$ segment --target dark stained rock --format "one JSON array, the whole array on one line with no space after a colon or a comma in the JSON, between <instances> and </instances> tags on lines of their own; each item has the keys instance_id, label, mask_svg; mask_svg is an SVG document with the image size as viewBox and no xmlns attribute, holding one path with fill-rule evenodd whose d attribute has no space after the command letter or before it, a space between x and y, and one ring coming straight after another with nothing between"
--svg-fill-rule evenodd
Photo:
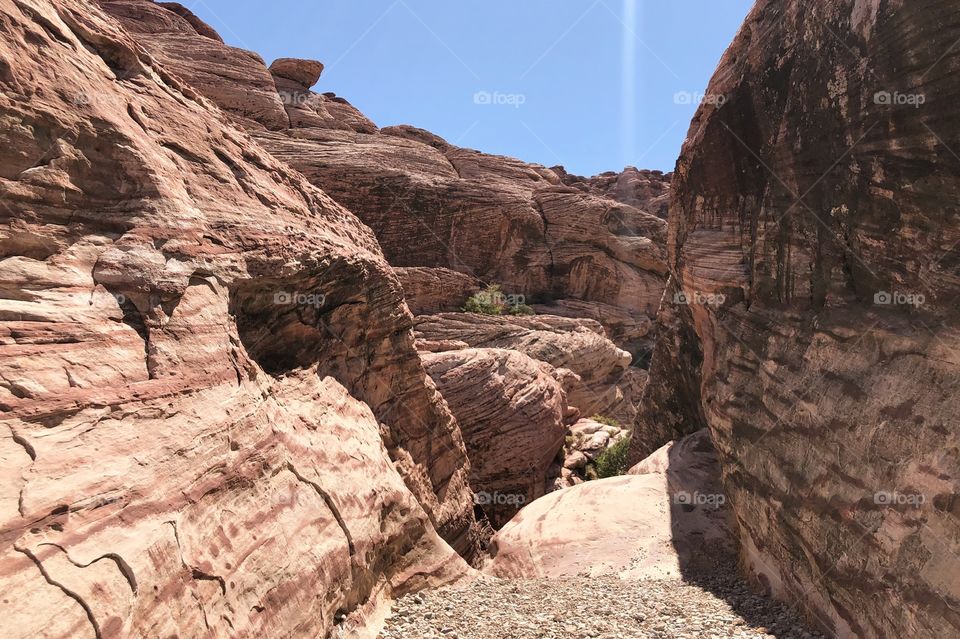
<instances>
[{"instance_id":1,"label":"dark stained rock","mask_svg":"<svg viewBox=\"0 0 960 639\"><path fill-rule=\"evenodd\" d=\"M953 504L960 493L960 327L956 302L960 289L960 208L960 114L957 110L960 24L954 1L760 0L721 62L706 94L724 98L705 101L693 121L674 177L668 243L672 283L661 310L662 328L639 425L667 437L708 425L721 457L727 492L740 526L743 562L756 584L799 609L834 637L951 637L960 635L960 518Z\"/></svg>"}]
</instances>

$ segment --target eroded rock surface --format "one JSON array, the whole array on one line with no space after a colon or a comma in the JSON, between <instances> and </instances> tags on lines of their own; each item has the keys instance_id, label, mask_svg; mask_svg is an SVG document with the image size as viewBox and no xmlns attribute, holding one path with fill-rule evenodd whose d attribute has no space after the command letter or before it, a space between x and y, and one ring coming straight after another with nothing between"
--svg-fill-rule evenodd
<instances>
[{"instance_id":1,"label":"eroded rock surface","mask_svg":"<svg viewBox=\"0 0 960 639\"><path fill-rule=\"evenodd\" d=\"M567 397L554 369L517 351L491 348L468 348L446 352L422 354L424 364L459 422L471 464L470 482L477 496L477 504L495 527L500 527L522 507L543 495L546 489L548 468L563 445L566 428Z\"/></svg>"},{"instance_id":2,"label":"eroded rock surface","mask_svg":"<svg viewBox=\"0 0 960 639\"><path fill-rule=\"evenodd\" d=\"M566 383L569 403L586 416L599 414L631 424L636 414L636 407L646 381L646 372L630 366L632 356L605 337L603 328L596 321L546 315L526 316L493 316L471 313L440 313L416 316L416 334L419 339L433 343L460 342L476 348L504 348L516 350L555 368L572 372Z\"/></svg>"},{"instance_id":3,"label":"eroded rock surface","mask_svg":"<svg viewBox=\"0 0 960 639\"><path fill-rule=\"evenodd\" d=\"M394 269L400 280L408 307L414 315L426 315L444 312L456 312L462 309L468 298L484 288L480 281L468 275L447 268L409 267L399 267Z\"/></svg>"},{"instance_id":4,"label":"eroded rock surface","mask_svg":"<svg viewBox=\"0 0 960 639\"><path fill-rule=\"evenodd\" d=\"M831 635L842 637L943 637L960 635L960 446L956 418L960 410L960 335L957 321L960 166L954 151L960 128L957 110L960 24L952 1L759 1L718 68L706 94L723 97L701 107L691 127L674 179L669 232L670 267L682 308L669 308L653 363L646 415L685 413L710 428L725 468L726 489L739 523L744 562L757 585L796 605Z\"/></svg>"},{"instance_id":5,"label":"eroded rock surface","mask_svg":"<svg viewBox=\"0 0 960 639\"><path fill-rule=\"evenodd\" d=\"M467 555L474 546L472 504L464 447L456 423L419 361L401 289L368 228L319 190L264 151L208 101L169 71L158 44L144 49L94 4L83 0L0 1L2 30L0 77L0 406L2 412L0 520L4 637L106 637L262 635L322 637L344 616L363 617L382 595L454 578L468 569L438 533ZM154 5L139 18L143 35L178 33L222 48L177 11ZM239 109L254 118L271 113L252 90ZM256 72L226 59L230 72L258 84ZM200 48L196 64L218 73Z\"/></svg>"},{"instance_id":6,"label":"eroded rock surface","mask_svg":"<svg viewBox=\"0 0 960 639\"><path fill-rule=\"evenodd\" d=\"M588 178L567 173L562 167L552 167L564 183L582 190L607 197L643 210L665 220L668 216L672 173L664 174L660 171L638 169L634 167L627 167L621 172L607 172Z\"/></svg>"}]
</instances>

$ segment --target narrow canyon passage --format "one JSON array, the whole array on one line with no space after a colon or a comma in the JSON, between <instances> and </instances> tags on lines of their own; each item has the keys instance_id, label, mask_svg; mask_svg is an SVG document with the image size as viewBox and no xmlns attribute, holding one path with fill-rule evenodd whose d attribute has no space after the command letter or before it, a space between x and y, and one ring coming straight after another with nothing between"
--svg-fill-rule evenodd
<instances>
[{"instance_id":1,"label":"narrow canyon passage","mask_svg":"<svg viewBox=\"0 0 960 639\"><path fill-rule=\"evenodd\" d=\"M565 34L535 61L532 81L577 163L588 150L568 143L577 128L607 126L610 99L583 88L606 68L594 54L618 32L639 50L611 0L595 0L571 27L550 22L577 2L452 3L433 0L300 1L287 14L229 0L182 4L149 0L0 0L0 591L0 639L960 639L960 64L960 0L757 0L731 43L727 35L691 81L704 92L656 90L679 131L668 161L591 174L479 150L411 124L386 124L327 88L378 89L380 104L394 106L419 71L443 91L425 41L486 26L493 36L463 52L471 61L516 63L516 51L488 48L512 25L512 47ZM469 116L522 112L527 95L475 86L451 47L439 51L466 79ZM672 26L645 24L645 35L670 34L678 67L692 50L691 25L713 30L703 4ZM283 55L326 56L351 17L365 25L329 62ZM343 73L351 51L397 83ZM218 34L211 6L249 22ZM450 96L422 113L441 119L463 105ZM272 62L241 46L237 31L263 45ZM291 33L309 14L317 32L292 42ZM401 46L421 56L417 70L399 64ZM577 25L593 27L590 47L574 39ZM508 23L498 11L509 8L531 22ZM639 0L624 0L624 19L636 17ZM624 87L638 88L631 61ZM370 6L386 10L371 26Z\"/></svg>"},{"instance_id":2,"label":"narrow canyon passage","mask_svg":"<svg viewBox=\"0 0 960 639\"><path fill-rule=\"evenodd\" d=\"M625 476L596 480L548 495L526 506L490 543L491 558L475 573L457 585L405 595L394 603L379 639L433 638L482 639L705 639L720 638L809 639L823 636L803 623L803 612L795 602L779 602L757 593L740 575L730 510L719 479L720 469L706 430L665 446L629 470ZM340 629L343 636L351 636L348 625Z\"/></svg>"}]
</instances>

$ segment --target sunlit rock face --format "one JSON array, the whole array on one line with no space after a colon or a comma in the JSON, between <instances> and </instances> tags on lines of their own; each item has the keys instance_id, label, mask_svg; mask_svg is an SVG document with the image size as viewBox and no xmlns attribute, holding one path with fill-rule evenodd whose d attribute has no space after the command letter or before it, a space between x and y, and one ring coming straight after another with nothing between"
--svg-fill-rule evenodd
<instances>
[{"instance_id":1,"label":"sunlit rock face","mask_svg":"<svg viewBox=\"0 0 960 639\"><path fill-rule=\"evenodd\" d=\"M451 545L468 557L474 546L474 519L465 452L456 422L421 365L399 283L368 228L316 187L274 158L90 1L0 1L0 53L0 386L2 485L0 496L0 583L4 592L0 637L325 636L344 617L362 618L381 596L457 577L468 569ZM194 25L174 9L153 16L187 34ZM193 37L217 45L219 41L196 30Z\"/></svg>"},{"instance_id":2,"label":"sunlit rock face","mask_svg":"<svg viewBox=\"0 0 960 639\"><path fill-rule=\"evenodd\" d=\"M760 1L722 60L690 129L674 178L668 244L672 282L663 300L661 335L638 428L666 436L708 425L723 463L726 491L738 518L745 566L757 584L802 609L810 619L840 637L944 637L960 635L960 448L956 417L960 410L960 342L957 329L960 146L958 22L955 2L934 1Z\"/></svg>"},{"instance_id":3,"label":"sunlit rock face","mask_svg":"<svg viewBox=\"0 0 960 639\"><path fill-rule=\"evenodd\" d=\"M444 268L484 282L501 284L505 293L525 296L527 303L582 307L603 324L612 339L645 366L652 348L652 324L666 281L666 222L661 218L670 178L659 173L632 169L587 179L515 159L458 147L427 131L406 125L379 128L342 97L309 89L322 76L322 63L281 57L267 68L256 54L227 46L207 33L208 28L181 7L177 10L147 0L104 0L100 2L155 56L254 135L267 151L297 170L372 228L390 264L396 267Z\"/></svg>"},{"instance_id":4,"label":"sunlit rock face","mask_svg":"<svg viewBox=\"0 0 960 639\"><path fill-rule=\"evenodd\" d=\"M563 445L566 432L567 397L562 384L562 376L552 367L514 350L490 348L464 348L422 355L426 367L460 424L471 465L471 485L476 495L477 513L487 517L493 526L499 528L521 508L545 494L549 468Z\"/></svg>"}]
</instances>

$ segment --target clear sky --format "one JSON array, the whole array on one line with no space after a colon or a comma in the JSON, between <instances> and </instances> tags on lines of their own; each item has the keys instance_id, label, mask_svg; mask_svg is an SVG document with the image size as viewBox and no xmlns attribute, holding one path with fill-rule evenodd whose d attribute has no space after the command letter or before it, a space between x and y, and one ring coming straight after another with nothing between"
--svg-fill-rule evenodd
<instances>
[{"instance_id":1,"label":"clear sky","mask_svg":"<svg viewBox=\"0 0 960 639\"><path fill-rule=\"evenodd\" d=\"M327 67L315 90L342 95L380 126L406 123L427 129L458 145L548 165L563 164L569 171L587 176L628 165L672 171L696 104L723 53L752 5L754 0L276 0L180 0L220 32L229 44L257 51L268 64L278 56L320 59Z\"/></svg>"}]
</instances>

